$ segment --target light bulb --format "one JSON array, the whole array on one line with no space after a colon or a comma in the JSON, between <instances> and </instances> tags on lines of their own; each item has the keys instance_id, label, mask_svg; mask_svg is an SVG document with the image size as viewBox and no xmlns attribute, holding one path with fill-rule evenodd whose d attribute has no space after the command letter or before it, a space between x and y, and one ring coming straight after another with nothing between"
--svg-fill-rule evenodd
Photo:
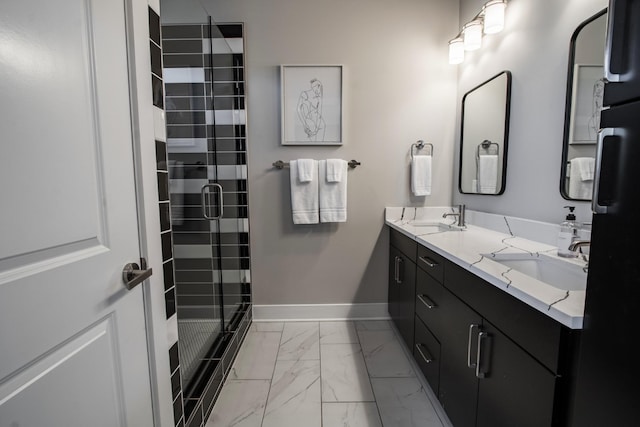
<instances>
[{"instance_id":1,"label":"light bulb","mask_svg":"<svg viewBox=\"0 0 640 427\"><path fill-rule=\"evenodd\" d=\"M481 47L482 43L482 22L479 20L475 20L466 24L463 28L464 50L469 51L477 50Z\"/></svg>"},{"instance_id":2,"label":"light bulb","mask_svg":"<svg viewBox=\"0 0 640 427\"><path fill-rule=\"evenodd\" d=\"M464 61L464 46L463 39L458 37L449 41L449 63L453 65L459 64Z\"/></svg>"},{"instance_id":3,"label":"light bulb","mask_svg":"<svg viewBox=\"0 0 640 427\"><path fill-rule=\"evenodd\" d=\"M494 34L502 31L504 27L506 2L503 0L491 0L485 4L483 8L484 16L484 34Z\"/></svg>"}]
</instances>

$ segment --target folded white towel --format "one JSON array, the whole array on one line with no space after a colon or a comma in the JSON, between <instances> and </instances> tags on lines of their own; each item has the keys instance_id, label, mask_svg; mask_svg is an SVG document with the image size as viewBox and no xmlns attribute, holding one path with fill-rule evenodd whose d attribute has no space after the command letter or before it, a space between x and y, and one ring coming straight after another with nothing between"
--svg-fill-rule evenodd
<instances>
[{"instance_id":1,"label":"folded white towel","mask_svg":"<svg viewBox=\"0 0 640 427\"><path fill-rule=\"evenodd\" d=\"M315 166L312 170L312 177L311 181L305 182L300 182L298 175L298 165L296 160L290 162L290 176L291 196L293 224L317 224L319 220L318 187L318 171L317 162L314 160Z\"/></svg>"},{"instance_id":2,"label":"folded white towel","mask_svg":"<svg viewBox=\"0 0 640 427\"><path fill-rule=\"evenodd\" d=\"M327 182L341 182L344 176L346 176L348 164L345 160L339 159L326 159L327 177Z\"/></svg>"},{"instance_id":3,"label":"folded white towel","mask_svg":"<svg viewBox=\"0 0 640 427\"><path fill-rule=\"evenodd\" d=\"M432 175L432 156L428 155L416 155L412 157L411 170L411 190L415 196L426 196L431 195Z\"/></svg>"},{"instance_id":4,"label":"folded white towel","mask_svg":"<svg viewBox=\"0 0 640 427\"><path fill-rule=\"evenodd\" d=\"M298 180L303 183L307 182L311 182L313 178L314 171L317 171L317 162L312 159L298 159L297 164Z\"/></svg>"},{"instance_id":5,"label":"folded white towel","mask_svg":"<svg viewBox=\"0 0 640 427\"><path fill-rule=\"evenodd\" d=\"M328 161L322 159L319 163L319 172L318 176L319 186L320 222L326 223L331 222L346 222L347 218L347 183L346 162L344 162L343 178L338 182L329 182L327 172L327 165Z\"/></svg>"},{"instance_id":6,"label":"folded white towel","mask_svg":"<svg viewBox=\"0 0 640 427\"><path fill-rule=\"evenodd\" d=\"M587 200L592 199L593 187L593 172L591 168L595 168L595 159L591 158L575 158L570 161L569 170L569 198ZM591 177L591 179L585 179L582 177Z\"/></svg>"},{"instance_id":7,"label":"folded white towel","mask_svg":"<svg viewBox=\"0 0 640 427\"><path fill-rule=\"evenodd\" d=\"M578 157L571 160L571 168L577 172L579 172L580 178L583 181L589 181L594 179L595 167L595 159L590 157Z\"/></svg>"},{"instance_id":8,"label":"folded white towel","mask_svg":"<svg viewBox=\"0 0 640 427\"><path fill-rule=\"evenodd\" d=\"M479 191L482 194L497 194L498 170L498 155L479 155L478 173Z\"/></svg>"}]
</instances>

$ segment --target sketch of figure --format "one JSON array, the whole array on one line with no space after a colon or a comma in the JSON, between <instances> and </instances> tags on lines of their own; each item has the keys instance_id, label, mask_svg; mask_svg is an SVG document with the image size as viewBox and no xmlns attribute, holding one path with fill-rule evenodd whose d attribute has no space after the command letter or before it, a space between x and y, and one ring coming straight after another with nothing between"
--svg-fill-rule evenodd
<instances>
[{"instance_id":1,"label":"sketch of figure","mask_svg":"<svg viewBox=\"0 0 640 427\"><path fill-rule=\"evenodd\" d=\"M307 90L301 92L298 100L297 109L298 117L302 124L305 132L310 141L324 141L326 125L322 115L323 89L321 81L315 78L310 81L311 89Z\"/></svg>"},{"instance_id":2,"label":"sketch of figure","mask_svg":"<svg viewBox=\"0 0 640 427\"><path fill-rule=\"evenodd\" d=\"M603 104L603 99L604 87L605 83L603 77L594 83L592 96L592 113L589 119L588 124L588 128L589 136L591 140L595 140L597 136L600 126L600 116Z\"/></svg>"}]
</instances>

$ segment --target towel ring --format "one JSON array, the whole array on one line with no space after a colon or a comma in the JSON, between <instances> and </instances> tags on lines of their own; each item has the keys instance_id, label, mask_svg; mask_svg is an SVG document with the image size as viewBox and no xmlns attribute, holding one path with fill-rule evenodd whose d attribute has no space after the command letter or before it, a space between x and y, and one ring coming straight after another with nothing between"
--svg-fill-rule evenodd
<instances>
[{"instance_id":1,"label":"towel ring","mask_svg":"<svg viewBox=\"0 0 640 427\"><path fill-rule=\"evenodd\" d=\"M480 151L481 149L486 150L487 154L490 154L490 151L491 147L495 147L496 152L495 155L499 157L500 152L500 148L499 144L492 142L488 140L484 140L484 141L477 145L476 158L478 159L480 155Z\"/></svg>"},{"instance_id":2,"label":"towel ring","mask_svg":"<svg viewBox=\"0 0 640 427\"><path fill-rule=\"evenodd\" d=\"M412 144L410 149L411 153L411 157L413 160L414 156L414 146L417 150L421 150L425 148L425 147L429 147L429 155L433 156L434 148L433 149L433 144L429 143L426 143L422 140L418 140L417 142Z\"/></svg>"}]
</instances>

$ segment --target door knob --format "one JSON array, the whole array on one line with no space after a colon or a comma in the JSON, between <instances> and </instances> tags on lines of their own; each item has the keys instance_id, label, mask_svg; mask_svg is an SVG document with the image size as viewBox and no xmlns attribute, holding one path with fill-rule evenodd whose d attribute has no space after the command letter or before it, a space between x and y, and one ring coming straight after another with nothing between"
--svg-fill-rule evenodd
<instances>
[{"instance_id":1,"label":"door knob","mask_svg":"<svg viewBox=\"0 0 640 427\"><path fill-rule=\"evenodd\" d=\"M145 258L141 258L140 262L142 266L141 268L137 263L129 263L125 265L122 272L122 276L125 287L130 290L137 286L152 275L152 269L147 267Z\"/></svg>"}]
</instances>

